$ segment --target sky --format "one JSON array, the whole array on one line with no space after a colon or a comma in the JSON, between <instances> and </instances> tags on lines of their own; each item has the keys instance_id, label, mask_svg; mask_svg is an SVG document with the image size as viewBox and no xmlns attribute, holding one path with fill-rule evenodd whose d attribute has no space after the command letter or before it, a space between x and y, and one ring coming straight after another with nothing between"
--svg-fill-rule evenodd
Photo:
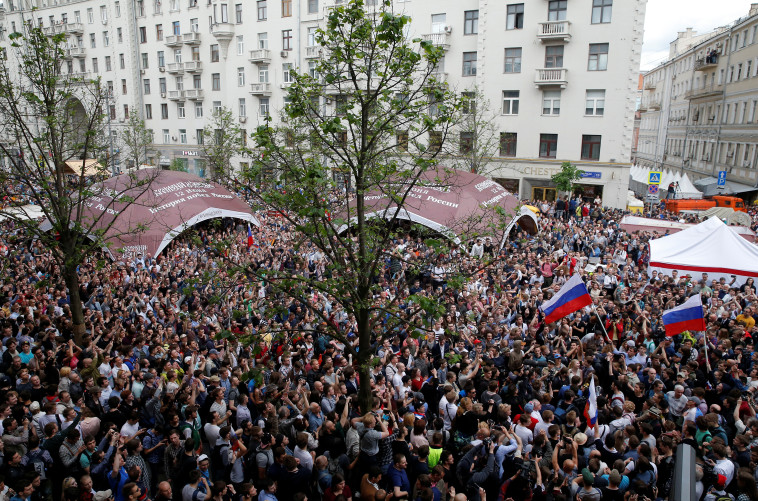
<instances>
[{"instance_id":1,"label":"sky","mask_svg":"<svg viewBox=\"0 0 758 501\"><path fill-rule=\"evenodd\" d=\"M683 31L690 26L700 34L708 32L720 26L727 25L739 18L747 15L750 8L751 0L648 0L646 11L644 40L642 49L641 68L644 72L656 66L668 57L669 43L675 39L678 31Z\"/></svg>"}]
</instances>

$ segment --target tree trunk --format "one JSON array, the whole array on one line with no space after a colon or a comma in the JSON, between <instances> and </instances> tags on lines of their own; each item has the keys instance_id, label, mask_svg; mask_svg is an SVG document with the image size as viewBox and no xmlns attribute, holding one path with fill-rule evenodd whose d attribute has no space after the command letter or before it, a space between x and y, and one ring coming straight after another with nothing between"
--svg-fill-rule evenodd
<instances>
[{"instance_id":1,"label":"tree trunk","mask_svg":"<svg viewBox=\"0 0 758 501\"><path fill-rule=\"evenodd\" d=\"M76 266L64 266L63 269L64 280L68 289L73 327L74 340L77 345L81 347L82 339L85 333L85 328L83 312L83 307L80 294L80 288L79 279Z\"/></svg>"},{"instance_id":2,"label":"tree trunk","mask_svg":"<svg viewBox=\"0 0 758 501\"><path fill-rule=\"evenodd\" d=\"M369 318L369 313L364 310L360 311L355 311L356 315L359 339L358 364L359 385L358 392L358 401L362 414L370 412L373 407L373 394L370 382L371 378L371 366L373 359L371 345L371 334Z\"/></svg>"}]
</instances>

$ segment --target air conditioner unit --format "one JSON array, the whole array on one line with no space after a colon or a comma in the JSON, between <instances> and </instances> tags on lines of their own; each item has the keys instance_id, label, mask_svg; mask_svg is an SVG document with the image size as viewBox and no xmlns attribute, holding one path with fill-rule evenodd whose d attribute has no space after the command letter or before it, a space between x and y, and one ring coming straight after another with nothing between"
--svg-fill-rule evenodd
<instances>
[{"instance_id":1,"label":"air conditioner unit","mask_svg":"<svg viewBox=\"0 0 758 501\"><path fill-rule=\"evenodd\" d=\"M161 93L161 98L165 98L166 97L166 93L164 92L165 93Z\"/></svg>"},{"instance_id":2,"label":"air conditioner unit","mask_svg":"<svg viewBox=\"0 0 758 501\"><path fill-rule=\"evenodd\" d=\"M166 70L164 66L160 66L162 67L159 67L159 71L161 72L165 72Z\"/></svg>"},{"instance_id":3,"label":"air conditioner unit","mask_svg":"<svg viewBox=\"0 0 758 501\"><path fill-rule=\"evenodd\" d=\"M288 56L289 51L284 50L280 52L280 56L283 58L287 58Z\"/></svg>"},{"instance_id":4,"label":"air conditioner unit","mask_svg":"<svg viewBox=\"0 0 758 501\"><path fill-rule=\"evenodd\" d=\"M141 69L140 72L140 74L144 75L146 71L145 69Z\"/></svg>"},{"instance_id":5,"label":"air conditioner unit","mask_svg":"<svg viewBox=\"0 0 758 501\"><path fill-rule=\"evenodd\" d=\"M445 26L444 27L444 31L446 34L450 34L452 31L452 26L447 25Z\"/></svg>"},{"instance_id":6,"label":"air conditioner unit","mask_svg":"<svg viewBox=\"0 0 758 501\"><path fill-rule=\"evenodd\" d=\"M239 122L242 123L246 123L247 119L247 117L245 116L240 116L239 118Z\"/></svg>"}]
</instances>

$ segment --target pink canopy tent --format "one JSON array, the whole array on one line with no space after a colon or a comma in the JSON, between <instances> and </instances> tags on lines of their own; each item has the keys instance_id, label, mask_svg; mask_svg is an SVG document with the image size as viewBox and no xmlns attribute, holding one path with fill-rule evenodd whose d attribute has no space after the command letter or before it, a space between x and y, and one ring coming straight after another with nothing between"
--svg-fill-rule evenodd
<instances>
[{"instance_id":1,"label":"pink canopy tent","mask_svg":"<svg viewBox=\"0 0 758 501\"><path fill-rule=\"evenodd\" d=\"M493 233L493 223L501 227L506 222L503 238L516 223L531 235L538 232L537 218L533 212L520 204L518 198L506 190L498 183L481 175L462 171L440 168L427 171L408 191L404 180L369 192L365 198L368 217L390 219L396 215L397 219L411 221L437 231L460 244L460 236L486 235ZM355 220L353 212L355 201L350 206L350 219L339 231L347 231ZM394 199L407 191L408 195L400 208ZM503 221L493 208L502 208L508 220Z\"/></svg>"},{"instance_id":2,"label":"pink canopy tent","mask_svg":"<svg viewBox=\"0 0 758 501\"><path fill-rule=\"evenodd\" d=\"M628 233L632 233L637 231L653 233L658 235L673 234L696 225L691 223L681 223L677 221L671 221L647 218L627 215L622 218L620 222L620 227ZM742 226L730 226L728 227L743 238L751 242L756 241L756 234L752 229Z\"/></svg>"},{"instance_id":3,"label":"pink canopy tent","mask_svg":"<svg viewBox=\"0 0 758 501\"><path fill-rule=\"evenodd\" d=\"M260 226L258 220L253 216L250 206L227 189L215 183L185 172L151 169L145 169L132 173L122 174L95 185L90 189L98 196L92 196L81 222L90 226L92 231L105 230L103 237L107 246L106 250L112 259L128 258L140 253L146 256L156 256L177 236L188 228L203 221L216 218L235 218ZM134 197L134 202L126 203L126 197Z\"/></svg>"}]
</instances>

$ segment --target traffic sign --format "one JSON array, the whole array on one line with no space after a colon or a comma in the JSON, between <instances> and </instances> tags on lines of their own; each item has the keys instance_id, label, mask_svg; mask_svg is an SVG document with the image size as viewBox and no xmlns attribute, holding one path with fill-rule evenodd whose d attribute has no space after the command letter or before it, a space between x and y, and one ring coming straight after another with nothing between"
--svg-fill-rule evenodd
<instances>
[{"instance_id":1,"label":"traffic sign","mask_svg":"<svg viewBox=\"0 0 758 501\"><path fill-rule=\"evenodd\" d=\"M651 185L659 185L661 184L662 172L659 172L653 171L649 173L648 184Z\"/></svg>"},{"instance_id":2,"label":"traffic sign","mask_svg":"<svg viewBox=\"0 0 758 501\"><path fill-rule=\"evenodd\" d=\"M657 196L659 192L659 185L652 185L652 184L648 186L648 195L655 196Z\"/></svg>"},{"instance_id":3,"label":"traffic sign","mask_svg":"<svg viewBox=\"0 0 758 501\"><path fill-rule=\"evenodd\" d=\"M718 174L717 182L717 186L725 186L726 182L726 178L727 172L725 171L719 171Z\"/></svg>"}]
</instances>

